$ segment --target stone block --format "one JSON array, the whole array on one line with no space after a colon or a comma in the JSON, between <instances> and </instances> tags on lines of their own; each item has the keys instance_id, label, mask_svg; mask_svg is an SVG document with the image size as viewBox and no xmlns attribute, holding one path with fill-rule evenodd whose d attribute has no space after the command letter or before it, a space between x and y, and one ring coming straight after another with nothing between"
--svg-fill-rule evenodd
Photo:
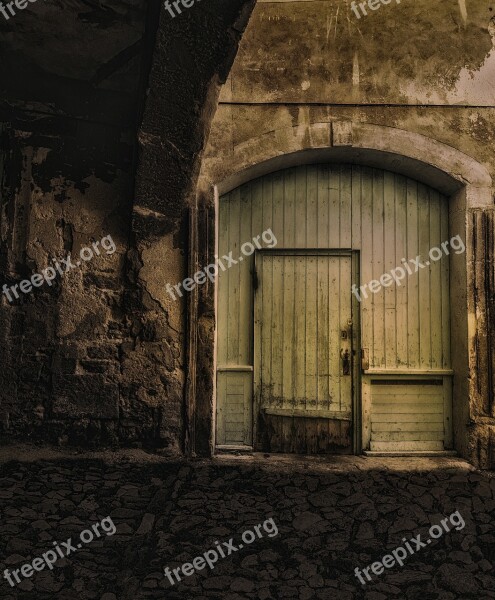
<instances>
[{"instance_id":1,"label":"stone block","mask_svg":"<svg viewBox=\"0 0 495 600\"><path fill-rule=\"evenodd\" d=\"M117 385L106 383L106 378L100 374L87 374L83 375L64 375L56 377L54 383L53 412L55 416L73 418L88 417L104 419L117 419L119 415L119 393Z\"/></svg>"},{"instance_id":2,"label":"stone block","mask_svg":"<svg viewBox=\"0 0 495 600\"><path fill-rule=\"evenodd\" d=\"M352 146L353 142L353 136L352 121L337 121L332 123L332 146Z\"/></svg>"},{"instance_id":3,"label":"stone block","mask_svg":"<svg viewBox=\"0 0 495 600\"><path fill-rule=\"evenodd\" d=\"M94 359L118 359L118 348L116 345L108 344L102 344L95 346L91 346L87 348L87 354L89 358Z\"/></svg>"}]
</instances>

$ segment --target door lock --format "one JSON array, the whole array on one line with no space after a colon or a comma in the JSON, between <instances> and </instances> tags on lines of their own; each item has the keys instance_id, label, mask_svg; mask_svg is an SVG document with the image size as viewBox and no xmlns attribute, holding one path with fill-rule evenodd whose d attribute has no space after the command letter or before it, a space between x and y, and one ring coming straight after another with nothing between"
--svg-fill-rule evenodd
<instances>
[{"instance_id":1,"label":"door lock","mask_svg":"<svg viewBox=\"0 0 495 600\"><path fill-rule=\"evenodd\" d=\"M350 360L350 356L349 349L343 350L345 349L341 349L340 354L342 361L342 375L345 376L349 376L350 374L351 367Z\"/></svg>"}]
</instances>

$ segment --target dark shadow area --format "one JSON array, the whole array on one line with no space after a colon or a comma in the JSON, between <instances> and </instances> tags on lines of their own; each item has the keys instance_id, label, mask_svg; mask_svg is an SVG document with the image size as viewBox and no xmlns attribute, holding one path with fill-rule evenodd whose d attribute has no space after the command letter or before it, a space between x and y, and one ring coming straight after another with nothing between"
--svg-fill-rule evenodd
<instances>
[{"instance_id":1,"label":"dark shadow area","mask_svg":"<svg viewBox=\"0 0 495 600\"><path fill-rule=\"evenodd\" d=\"M495 528L492 517L495 506L495 480L460 461L445 459L391 459L381 462L354 457L324 459L226 458L198 462L168 461L151 454L146 462L108 454L109 460L78 458L26 462L10 461L1 467L0 505L3 525L0 543L1 571L17 569L70 537L75 546L81 532L110 515L117 531L112 537L105 534L55 564L53 569L37 572L12 589L4 578L0 584L1 599L71 600L75 598L100 600L173 599L271 600L300 599L439 599L495 598L495 581L489 561L494 559ZM356 567L362 570L420 533L426 542L429 528L458 510L466 526L452 529L405 559L403 567L394 566L362 586L353 574ZM243 532L271 518L275 521L279 534L271 536L262 528L263 537L215 562L213 571L207 567L172 586L162 570L167 566L172 570L232 538L237 548Z\"/></svg>"}]
</instances>

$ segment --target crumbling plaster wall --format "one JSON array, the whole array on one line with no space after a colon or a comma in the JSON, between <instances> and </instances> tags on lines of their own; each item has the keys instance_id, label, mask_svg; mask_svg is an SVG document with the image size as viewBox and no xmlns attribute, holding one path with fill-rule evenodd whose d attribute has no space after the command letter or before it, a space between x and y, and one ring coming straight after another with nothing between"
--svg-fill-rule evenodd
<instances>
[{"instance_id":1,"label":"crumbling plaster wall","mask_svg":"<svg viewBox=\"0 0 495 600\"><path fill-rule=\"evenodd\" d=\"M144 367L154 374L156 381L153 391L163 404L160 437L174 437L176 450L182 446L184 432L187 438L190 424L184 403L187 368L186 344L187 326L186 321L187 297L172 299L165 290L166 283L173 285L187 277L187 259L189 252L189 208L194 194L201 158L217 103L220 88L225 82L234 59L241 36L255 1L213 0L194 7L173 19L162 13L153 61L145 114L139 134L140 151L133 216L133 232L136 241L137 275L142 297L142 318L147 334L146 345L129 355L124 365L124 378L130 373L133 379L143 370L143 352L152 354ZM173 374L166 371L168 365L158 356L154 355L155 349L163 347L164 340L179 353L173 356ZM142 381L141 391L145 394L150 382Z\"/></svg>"},{"instance_id":2,"label":"crumbling plaster wall","mask_svg":"<svg viewBox=\"0 0 495 600\"><path fill-rule=\"evenodd\" d=\"M51 259L78 253L81 247L110 234L118 247L116 254L100 256L60 279L50 287L46 285L10 304L3 295L0 304L0 439L20 438L86 445L131 444L164 448L174 454L182 450L184 420L185 344L184 303L168 304L163 292L166 281L180 281L185 273L188 194L196 177L201 152L220 84L226 80L252 2L225 0L203 3L174 20L164 11L160 0L55 0L35 4L0 25L1 136L0 285L17 283L46 267Z\"/></svg>"},{"instance_id":3,"label":"crumbling plaster wall","mask_svg":"<svg viewBox=\"0 0 495 600\"><path fill-rule=\"evenodd\" d=\"M80 250L110 234L117 247L115 254L95 256L91 261L11 303L2 294L0 314L0 424L3 441L11 437L69 443L114 442L120 437L135 438L134 424L128 417L131 393L121 382L121 361L126 345L132 341L131 322L125 315L127 255L130 238L134 180L135 134L145 60L145 32L148 13L142 0L112 1L103 3L55 1L35 4L0 25L2 99L0 106L2 137L0 240L0 284L12 285L50 266L52 260L78 255ZM150 428L153 419L145 413L142 428Z\"/></svg>"},{"instance_id":4,"label":"crumbling plaster wall","mask_svg":"<svg viewBox=\"0 0 495 600\"><path fill-rule=\"evenodd\" d=\"M314 143L312 125L343 121L359 124L373 124L423 135L458 150L475 159L495 178L495 96L493 92L493 74L495 70L495 8L489 0L478 1L450 0L433 6L429 0L386 5L360 19L356 18L344 0L270 2L259 0L241 44L237 57L221 96L202 166L198 195L199 202L212 214L214 207L213 187L234 175L239 164L253 165L278 153L280 147L311 147ZM468 254L470 278L468 282L470 313L475 316L470 329L476 332L467 341L472 380L465 382L470 394L463 405L454 407L456 446L463 456L482 466L495 466L495 345L494 230L493 207L470 211L464 217L465 232L471 244ZM214 318L212 290L201 291L199 330L206 332L200 340L198 355L205 393L197 399L199 416L203 422L211 415L213 382L203 382L212 359ZM212 260L211 234L203 250L203 261ZM213 440L213 424L210 420L210 432ZM262 150L255 139L263 141Z\"/></svg>"}]
</instances>

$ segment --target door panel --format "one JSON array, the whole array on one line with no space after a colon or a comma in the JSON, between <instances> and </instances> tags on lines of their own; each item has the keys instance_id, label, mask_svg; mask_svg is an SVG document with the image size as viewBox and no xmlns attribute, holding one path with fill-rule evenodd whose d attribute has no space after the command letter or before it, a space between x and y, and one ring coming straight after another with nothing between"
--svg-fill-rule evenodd
<instances>
[{"instance_id":1,"label":"door panel","mask_svg":"<svg viewBox=\"0 0 495 600\"><path fill-rule=\"evenodd\" d=\"M255 296L255 347L257 352L255 372L258 420L256 447L261 450L276 452L349 452L351 447L352 383L351 369L348 375L342 376L341 349L346 350L351 360L351 336L348 330L351 317L351 257L325 254L299 254L266 252L258 255L256 267L258 286ZM341 339L343 330L347 339Z\"/></svg>"},{"instance_id":2,"label":"door panel","mask_svg":"<svg viewBox=\"0 0 495 600\"><path fill-rule=\"evenodd\" d=\"M418 255L426 258L430 249L449 239L448 208L447 199L433 189L405 176L363 166L322 164L293 167L255 179L221 196L218 214L218 255L240 256L241 246L270 227L278 240L271 262L257 268L261 286L269 279L272 295L263 300L253 278L255 256L245 256L243 260L217 275L217 340L216 369L217 445L283 449L287 451L325 452L346 450L351 434L351 422L333 418L335 407L343 418L349 405L351 378L332 381L328 367L340 362L340 344L331 343L332 320L346 289L349 294L352 284L365 284ZM449 260L447 255L403 280L400 286L389 286L376 293L367 292L359 302L353 298L353 314L357 317L354 335L356 350L365 349L368 365L362 373L356 363L353 375L353 417L354 451L371 448L373 377L391 375L408 380L410 373L430 378L432 370L444 378L444 448L452 447ZM439 447L439 433L426 431L406 432L399 430L389 432L388 440L372 439L379 447L400 449ZM254 347L255 309L270 315L272 328L284 335L272 339L273 330L263 332L270 358L260 365L261 347ZM271 414L261 413L258 379L268 383ZM392 401L398 415L403 414L405 382ZM305 361L296 359L294 349L305 348ZM352 255L353 276L343 257ZM324 399L337 399L330 408L324 405ZM339 310L340 327L347 320ZM294 412L286 417L287 404Z\"/></svg>"},{"instance_id":3,"label":"door panel","mask_svg":"<svg viewBox=\"0 0 495 600\"><path fill-rule=\"evenodd\" d=\"M387 381L373 380L372 385L371 439L370 451L444 451L445 430L444 397L443 380L393 381Z\"/></svg>"}]
</instances>

